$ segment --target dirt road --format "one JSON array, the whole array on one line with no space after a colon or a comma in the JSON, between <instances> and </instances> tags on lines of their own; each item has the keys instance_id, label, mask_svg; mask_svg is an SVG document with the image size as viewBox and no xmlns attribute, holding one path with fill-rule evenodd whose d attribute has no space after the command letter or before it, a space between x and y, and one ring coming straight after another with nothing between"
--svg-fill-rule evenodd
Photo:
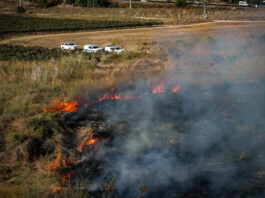
<instances>
[{"instance_id":1,"label":"dirt road","mask_svg":"<svg viewBox=\"0 0 265 198\"><path fill-rule=\"evenodd\" d=\"M129 49L134 49L139 42L145 42L160 41L172 39L180 39L189 38L195 35L199 36L212 35L227 33L240 34L260 32L258 33L265 33L265 21L214 21L210 22L196 24L186 25L170 25L157 27L145 28L128 29L112 30L106 30L90 32L87 31L77 32L59 33L23 36L19 36L0 41L1 43L20 44L30 46L36 45L50 48L57 47L62 43L68 41L74 42L81 47L85 44L97 44L101 46L112 44L118 44L123 46Z\"/></svg>"}]
</instances>

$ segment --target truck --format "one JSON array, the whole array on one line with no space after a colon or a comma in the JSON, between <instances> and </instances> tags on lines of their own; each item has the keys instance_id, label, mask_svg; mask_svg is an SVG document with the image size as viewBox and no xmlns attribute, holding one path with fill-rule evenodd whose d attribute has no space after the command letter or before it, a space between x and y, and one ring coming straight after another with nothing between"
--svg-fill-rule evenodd
<instances>
[{"instance_id":1,"label":"truck","mask_svg":"<svg viewBox=\"0 0 265 198\"><path fill-rule=\"evenodd\" d=\"M242 6L246 6L246 7L250 5L245 1L239 1L239 5Z\"/></svg>"},{"instance_id":2,"label":"truck","mask_svg":"<svg viewBox=\"0 0 265 198\"><path fill-rule=\"evenodd\" d=\"M103 49L99 47L96 45L88 44L90 45L84 45L84 52L91 53L99 53L103 52Z\"/></svg>"},{"instance_id":3,"label":"truck","mask_svg":"<svg viewBox=\"0 0 265 198\"><path fill-rule=\"evenodd\" d=\"M65 42L65 43L61 45L61 49L64 50L74 50L78 49L78 46L72 42Z\"/></svg>"},{"instance_id":4,"label":"truck","mask_svg":"<svg viewBox=\"0 0 265 198\"><path fill-rule=\"evenodd\" d=\"M124 52L125 50L122 48L118 46L113 46L110 45L106 46L104 50L105 50L106 53L113 53L120 54Z\"/></svg>"}]
</instances>

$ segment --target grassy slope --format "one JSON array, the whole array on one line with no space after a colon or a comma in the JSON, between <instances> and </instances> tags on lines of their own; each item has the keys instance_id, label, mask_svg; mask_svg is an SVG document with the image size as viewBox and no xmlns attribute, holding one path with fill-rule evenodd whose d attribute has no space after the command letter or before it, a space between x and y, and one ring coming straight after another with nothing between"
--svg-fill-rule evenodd
<instances>
[{"instance_id":1,"label":"grassy slope","mask_svg":"<svg viewBox=\"0 0 265 198\"><path fill-rule=\"evenodd\" d=\"M137 51L136 56L128 54L121 56L106 55L89 59L81 54L68 55L56 60L52 59L48 61L0 61L0 140L1 150L6 152L1 153L0 178L3 187L9 186L8 190L5 192L4 197L22 197L31 197L46 196L43 192L58 185L58 178L52 174L48 173L44 167L49 161L55 157L57 151L55 146L62 141L63 136L61 130L61 125L57 128L52 126L48 131L54 131L53 139L43 139L43 134L46 130L38 129L32 122L35 118L45 123L54 123L56 127L62 117L55 115L43 116L42 109L48 105L52 99L59 98L65 100L69 100L73 99L89 87L89 90L98 90L104 87L111 87L116 84L120 84L122 80L121 76L128 81L135 79L142 75L150 77L163 71L167 62L166 56L160 57L150 55L138 56L137 54L143 52L158 48L145 43L137 42L139 35L135 35L134 42L138 43L135 49ZM119 18L120 13L124 16L129 13L129 17L169 17L170 20L175 20L182 21L181 18L194 13L194 19L200 17L201 9L193 10L189 13L185 10L171 9L153 9L152 11L141 9L135 9L131 11L120 9L73 9L73 13L65 11L63 15L63 9L59 8L43 10L41 14L49 14L45 17L67 17L73 14L72 18L81 18L88 19L95 13L95 18L105 18L109 15L115 18ZM26 155L17 155L26 153L23 146L30 144L31 145L37 141L44 141L46 148L52 147L53 152L45 157L41 157L29 163ZM239 10L235 13L240 15L236 16L232 13L234 17L242 18L251 16L256 17L255 13L251 12L245 17L245 11ZM228 15L223 15L223 11L217 11L216 15L224 18ZM72 195L71 197L81 197L83 196ZM100 80L102 86L97 86ZM100 11L105 13L96 15Z\"/></svg>"},{"instance_id":2,"label":"grassy slope","mask_svg":"<svg viewBox=\"0 0 265 198\"><path fill-rule=\"evenodd\" d=\"M151 79L157 76L167 68L167 58L164 50L161 52L156 51L153 55L147 55L132 59L126 54L120 56L106 55L99 57L95 57L88 59L81 54L74 54L70 56L65 56L57 60L27 62L16 61L0 62L0 89L3 90L0 94L0 133L4 135L4 143L0 149L5 152L1 153L0 174L0 178L6 190L1 192L7 197L20 197L22 193L24 197L51 197L50 191L59 185L58 177L45 169L45 167L50 160L54 159L58 151L58 144L60 144L65 153L75 155L74 151L69 149L65 141L72 132L67 125L63 121L63 115L57 114L44 115L42 111L44 107L47 107L52 99L59 98L66 100L74 99L82 93L87 93L88 95L94 91L99 90L105 87L109 88L122 83L123 81L132 82L142 76L146 78ZM178 43L183 43L183 45L188 47L199 41L195 39L194 40L164 42L157 44L143 44L139 46L139 50L150 49L165 49L169 50ZM265 37L262 35L259 37L249 37L252 45L263 42ZM28 145L36 149L43 149L47 151L46 153L41 150L37 153L32 152L24 147ZM81 192L69 192L77 194L70 194L67 197L89 197L86 195L80 195ZM214 42L214 38L210 37L201 37L208 42ZM66 198L66 195L64 191L61 196ZM212 57L206 53L205 56L209 58ZM241 55L245 57L246 53ZM36 145L42 145L41 148ZM100 80L101 84L97 85ZM158 58L157 54L161 54ZM259 74L264 75L264 72Z\"/></svg>"}]
</instances>

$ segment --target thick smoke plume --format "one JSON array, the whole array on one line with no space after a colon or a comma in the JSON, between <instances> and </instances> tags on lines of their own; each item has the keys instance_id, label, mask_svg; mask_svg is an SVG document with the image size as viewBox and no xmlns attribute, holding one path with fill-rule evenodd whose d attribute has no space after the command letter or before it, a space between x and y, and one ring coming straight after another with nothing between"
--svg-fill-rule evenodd
<instances>
[{"instance_id":1,"label":"thick smoke plume","mask_svg":"<svg viewBox=\"0 0 265 198\"><path fill-rule=\"evenodd\" d=\"M101 172L97 181L104 181L110 179L116 175L113 185L120 197L137 197L140 187L147 186L148 190L143 197L240 197L244 196L255 197L264 197L265 176L264 172L265 156L265 122L265 59L264 55L265 47L265 35L248 35L236 37L230 34L224 34L215 38L211 37L193 38L189 41L175 40L170 43L160 43L160 48L167 48L170 61L169 70L161 79L167 88L176 83L181 86L178 93L167 92L162 94L148 95L136 100L128 101L107 101L101 104L91 107L79 117L83 116L93 108L105 116L106 125L111 129L111 141L101 141L97 150L94 154L93 158L101 163ZM134 88L126 92L130 95L144 93L145 88L150 86L146 79L136 84ZM84 159L89 160L92 156L88 154Z\"/></svg>"}]
</instances>

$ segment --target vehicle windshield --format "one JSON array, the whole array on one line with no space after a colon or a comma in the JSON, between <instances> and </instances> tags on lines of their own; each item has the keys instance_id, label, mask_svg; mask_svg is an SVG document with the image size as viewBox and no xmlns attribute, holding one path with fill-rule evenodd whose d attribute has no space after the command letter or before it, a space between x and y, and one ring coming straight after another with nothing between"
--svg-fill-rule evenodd
<instances>
[{"instance_id":1,"label":"vehicle windshield","mask_svg":"<svg viewBox=\"0 0 265 198\"><path fill-rule=\"evenodd\" d=\"M98 46L93 46L94 49L99 48Z\"/></svg>"},{"instance_id":2,"label":"vehicle windshield","mask_svg":"<svg viewBox=\"0 0 265 198\"><path fill-rule=\"evenodd\" d=\"M122 49L119 47L114 48L117 50L118 50Z\"/></svg>"},{"instance_id":3,"label":"vehicle windshield","mask_svg":"<svg viewBox=\"0 0 265 198\"><path fill-rule=\"evenodd\" d=\"M73 43L69 43L69 45L76 45Z\"/></svg>"}]
</instances>

